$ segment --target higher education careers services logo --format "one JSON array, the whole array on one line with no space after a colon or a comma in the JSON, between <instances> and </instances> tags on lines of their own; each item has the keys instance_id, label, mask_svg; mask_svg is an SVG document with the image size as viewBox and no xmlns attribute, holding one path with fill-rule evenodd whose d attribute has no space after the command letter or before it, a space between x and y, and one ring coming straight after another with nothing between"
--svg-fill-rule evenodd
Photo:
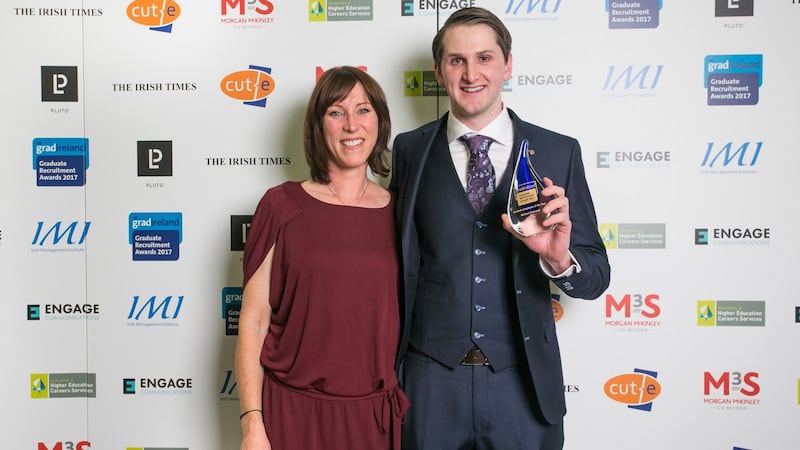
<instances>
[{"instance_id":1,"label":"higher education careers services logo","mask_svg":"<svg viewBox=\"0 0 800 450\"><path fill-rule=\"evenodd\" d=\"M224 94L233 99L240 100L246 105L262 107L266 107L267 97L275 90L275 81L271 75L272 69L269 67L249 65L247 70L243 70L230 73L223 78L220 83L220 89Z\"/></svg>"},{"instance_id":2,"label":"higher education careers services logo","mask_svg":"<svg viewBox=\"0 0 800 450\"><path fill-rule=\"evenodd\" d=\"M736 301L714 300L697 300L697 326L716 327L765 327L765 317L766 301Z\"/></svg>"},{"instance_id":3,"label":"higher education careers services logo","mask_svg":"<svg viewBox=\"0 0 800 450\"><path fill-rule=\"evenodd\" d=\"M164 0L157 2L150 0L135 0L127 6L127 15L130 20L140 25L146 26L152 31L171 33L172 29L172 25L180 16L181 12L181 8L179 4L173 0Z\"/></svg>"},{"instance_id":4,"label":"higher education careers services logo","mask_svg":"<svg viewBox=\"0 0 800 450\"><path fill-rule=\"evenodd\" d=\"M707 90L707 104L712 106L717 105L727 106L732 105L756 105L759 100L759 89L763 81L763 54L745 54L743 55L707 55L704 60L705 75L704 80L704 86Z\"/></svg>"},{"instance_id":5,"label":"higher education careers services logo","mask_svg":"<svg viewBox=\"0 0 800 450\"><path fill-rule=\"evenodd\" d=\"M362 21L369 21L373 20L373 0L308 0L307 7L309 22Z\"/></svg>"},{"instance_id":6,"label":"higher education careers services logo","mask_svg":"<svg viewBox=\"0 0 800 450\"><path fill-rule=\"evenodd\" d=\"M132 247L132 260L137 261L159 261L178 260L180 253L179 248L182 241L182 212L131 212L128 220L129 230L129 242Z\"/></svg>"},{"instance_id":7,"label":"higher education careers services logo","mask_svg":"<svg viewBox=\"0 0 800 450\"><path fill-rule=\"evenodd\" d=\"M33 373L30 376L31 399L36 399L59 398L96 398L96 373Z\"/></svg>"}]
</instances>

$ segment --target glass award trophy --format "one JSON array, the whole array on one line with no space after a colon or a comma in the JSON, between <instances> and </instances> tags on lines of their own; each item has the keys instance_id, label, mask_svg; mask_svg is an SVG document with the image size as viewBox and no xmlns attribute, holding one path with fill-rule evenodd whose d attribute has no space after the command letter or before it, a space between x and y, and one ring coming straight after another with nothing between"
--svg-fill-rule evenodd
<instances>
[{"instance_id":1,"label":"glass award trophy","mask_svg":"<svg viewBox=\"0 0 800 450\"><path fill-rule=\"evenodd\" d=\"M529 149L528 140L522 140L518 156L515 165L508 197L507 212L512 228L522 236L529 236L544 230L540 223L545 218L538 214L546 202L542 197L541 192L544 187L544 183L533 167L530 157L535 153L534 149Z\"/></svg>"}]
</instances>

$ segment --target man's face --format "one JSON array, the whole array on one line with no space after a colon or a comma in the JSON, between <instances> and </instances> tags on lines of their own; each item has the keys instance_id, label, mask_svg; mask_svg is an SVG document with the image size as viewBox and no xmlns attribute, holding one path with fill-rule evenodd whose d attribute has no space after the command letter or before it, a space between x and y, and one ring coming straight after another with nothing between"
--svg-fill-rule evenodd
<instances>
[{"instance_id":1,"label":"man's face","mask_svg":"<svg viewBox=\"0 0 800 450\"><path fill-rule=\"evenodd\" d=\"M502 50L496 41L494 30L487 25L458 25L448 30L443 37L443 53L441 63L434 67L438 83L446 89L450 98L451 113L466 125L474 130L478 130L486 125L498 115L502 108L502 86L511 76L511 54L505 62Z\"/></svg>"}]
</instances>

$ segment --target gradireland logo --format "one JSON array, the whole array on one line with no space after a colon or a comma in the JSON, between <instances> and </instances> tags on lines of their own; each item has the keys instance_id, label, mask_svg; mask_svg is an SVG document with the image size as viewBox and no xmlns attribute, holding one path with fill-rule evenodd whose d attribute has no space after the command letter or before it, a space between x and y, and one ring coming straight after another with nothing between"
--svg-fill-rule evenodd
<instances>
[{"instance_id":1,"label":"gradireland logo","mask_svg":"<svg viewBox=\"0 0 800 450\"><path fill-rule=\"evenodd\" d=\"M182 241L182 212L134 212L129 214L129 243L132 247L132 257L133 261L160 260L178 260L180 253L179 248Z\"/></svg>"},{"instance_id":2,"label":"gradireland logo","mask_svg":"<svg viewBox=\"0 0 800 450\"><path fill-rule=\"evenodd\" d=\"M446 90L438 84L434 71L430 70L425 70L421 71L404 71L403 76L404 91L404 96L409 97L432 97L447 96Z\"/></svg>"},{"instance_id":3,"label":"gradireland logo","mask_svg":"<svg viewBox=\"0 0 800 450\"><path fill-rule=\"evenodd\" d=\"M181 8L179 4L173 0L165 0L157 2L150 0L135 0L127 6L127 15L129 19L138 24L147 27L153 31L171 33L173 24L180 16L181 12Z\"/></svg>"},{"instance_id":4,"label":"gradireland logo","mask_svg":"<svg viewBox=\"0 0 800 450\"><path fill-rule=\"evenodd\" d=\"M661 393L661 386L657 379L657 372L649 370L640 369L636 368L632 373L626 373L615 376L606 381L604 388L604 392L608 398L621 403L626 404L628 408L644 411L651 411L653 402Z\"/></svg>"},{"instance_id":5,"label":"gradireland logo","mask_svg":"<svg viewBox=\"0 0 800 450\"><path fill-rule=\"evenodd\" d=\"M756 105L759 100L759 89L763 81L763 54L744 54L742 55L707 55L704 60L705 73L704 86L707 90L707 105Z\"/></svg>"},{"instance_id":6,"label":"gradireland logo","mask_svg":"<svg viewBox=\"0 0 800 450\"><path fill-rule=\"evenodd\" d=\"M36 186L54 186L58 187L69 186L83 186L86 182L86 171L89 166L89 140L85 138L33 138L32 145L33 169L36 173Z\"/></svg>"},{"instance_id":7,"label":"gradireland logo","mask_svg":"<svg viewBox=\"0 0 800 450\"><path fill-rule=\"evenodd\" d=\"M599 225L599 233L607 249L661 249L665 248L666 234L666 224L652 223L624 223L616 224L604 223Z\"/></svg>"},{"instance_id":8,"label":"gradireland logo","mask_svg":"<svg viewBox=\"0 0 800 450\"><path fill-rule=\"evenodd\" d=\"M308 19L310 22L341 21L369 21L373 19L373 0L308 0Z\"/></svg>"},{"instance_id":9,"label":"gradireland logo","mask_svg":"<svg viewBox=\"0 0 800 450\"><path fill-rule=\"evenodd\" d=\"M250 65L247 70L236 71L225 76L220 83L220 88L223 93L229 97L241 101L246 105L262 107L266 107L267 97L275 90L275 81L271 75L272 69L269 67Z\"/></svg>"},{"instance_id":10,"label":"gradireland logo","mask_svg":"<svg viewBox=\"0 0 800 450\"><path fill-rule=\"evenodd\" d=\"M622 1L606 0L605 4L605 8L608 13L608 24L610 29L656 28L659 26L659 12L663 5L663 0L650 0Z\"/></svg>"},{"instance_id":11,"label":"gradireland logo","mask_svg":"<svg viewBox=\"0 0 800 450\"><path fill-rule=\"evenodd\" d=\"M92 373L37 373L30 375L31 398L35 399L54 398L96 398L96 374Z\"/></svg>"},{"instance_id":12,"label":"gradireland logo","mask_svg":"<svg viewBox=\"0 0 800 450\"><path fill-rule=\"evenodd\" d=\"M697 300L697 326L717 327L765 327L765 301L731 301Z\"/></svg>"},{"instance_id":13,"label":"gradireland logo","mask_svg":"<svg viewBox=\"0 0 800 450\"><path fill-rule=\"evenodd\" d=\"M225 322L225 334L231 336L238 335L239 319L242 301L242 287L224 287L221 294L222 298L222 317Z\"/></svg>"}]
</instances>

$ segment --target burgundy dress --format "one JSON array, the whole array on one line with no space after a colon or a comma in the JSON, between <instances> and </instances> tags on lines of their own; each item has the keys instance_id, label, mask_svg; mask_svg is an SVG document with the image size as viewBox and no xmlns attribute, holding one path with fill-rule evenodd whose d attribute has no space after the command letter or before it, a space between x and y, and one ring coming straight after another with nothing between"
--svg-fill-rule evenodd
<instances>
[{"instance_id":1,"label":"burgundy dress","mask_svg":"<svg viewBox=\"0 0 800 450\"><path fill-rule=\"evenodd\" d=\"M260 360L267 372L263 392L264 422L273 450L360 449L369 450L399 448L400 424L408 407L408 400L397 385L394 363L399 338L398 265L392 203L377 209L334 205L319 201L306 193L298 182L286 182L267 191L258 204L247 238L244 254L244 285L256 271L271 248L275 246L269 297L272 313L269 331L263 344Z\"/></svg>"}]
</instances>

